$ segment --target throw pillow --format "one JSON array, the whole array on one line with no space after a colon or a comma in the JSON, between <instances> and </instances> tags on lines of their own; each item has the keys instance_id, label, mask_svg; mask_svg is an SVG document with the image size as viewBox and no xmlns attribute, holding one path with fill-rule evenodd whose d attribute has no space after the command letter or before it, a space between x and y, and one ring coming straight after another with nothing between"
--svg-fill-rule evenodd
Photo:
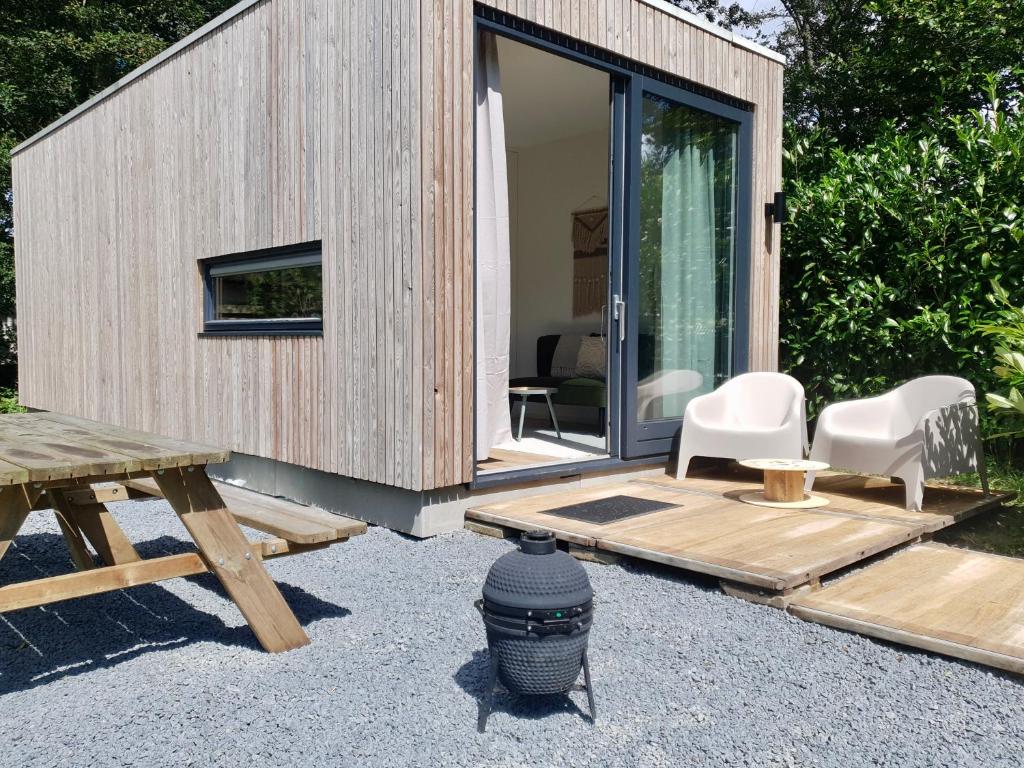
<instances>
[{"instance_id":1,"label":"throw pillow","mask_svg":"<svg viewBox=\"0 0 1024 768\"><path fill-rule=\"evenodd\" d=\"M581 342L576 365L576 376L604 380L606 376L607 353L605 339L600 337L584 337Z\"/></svg>"},{"instance_id":2,"label":"throw pillow","mask_svg":"<svg viewBox=\"0 0 1024 768\"><path fill-rule=\"evenodd\" d=\"M551 375L555 377L571 378L576 375L576 367L582 336L573 334L562 334L559 339L552 358Z\"/></svg>"}]
</instances>

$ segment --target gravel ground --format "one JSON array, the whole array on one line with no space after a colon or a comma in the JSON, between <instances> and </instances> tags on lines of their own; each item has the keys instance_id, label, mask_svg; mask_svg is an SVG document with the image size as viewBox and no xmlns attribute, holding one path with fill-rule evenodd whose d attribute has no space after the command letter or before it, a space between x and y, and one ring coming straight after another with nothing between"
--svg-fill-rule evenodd
<instances>
[{"instance_id":1,"label":"gravel ground","mask_svg":"<svg viewBox=\"0 0 1024 768\"><path fill-rule=\"evenodd\" d=\"M594 727L584 719L585 696L524 701L500 695L487 735L476 734L475 719L487 667L483 628L472 606L490 563L513 544L462 532L419 542L380 528L328 550L272 562L269 567L312 639L312 646L282 655L264 654L212 576L167 582L0 617L0 764L13 766L224 765L425 766L696 765L719 766L1018 766L1024 750L1021 711L1024 689L1018 680L981 668L891 646L795 620L777 611L723 596L712 584L679 577L663 570L586 564L600 601L590 649L600 719ZM70 565L51 515L35 515L13 551L0 564L0 583L67 571ZM119 517L144 557L183 551L187 535L162 501L130 504Z\"/></svg>"}]
</instances>

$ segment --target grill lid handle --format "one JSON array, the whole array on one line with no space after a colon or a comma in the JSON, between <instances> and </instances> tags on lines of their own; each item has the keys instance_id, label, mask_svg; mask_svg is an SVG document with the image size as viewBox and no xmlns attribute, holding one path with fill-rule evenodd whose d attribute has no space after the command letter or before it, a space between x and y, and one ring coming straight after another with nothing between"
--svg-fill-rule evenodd
<instances>
[{"instance_id":1,"label":"grill lid handle","mask_svg":"<svg viewBox=\"0 0 1024 768\"><path fill-rule=\"evenodd\" d=\"M537 530L523 533L520 538L519 548L523 553L533 555L548 555L556 552L556 540L553 533L546 531Z\"/></svg>"}]
</instances>

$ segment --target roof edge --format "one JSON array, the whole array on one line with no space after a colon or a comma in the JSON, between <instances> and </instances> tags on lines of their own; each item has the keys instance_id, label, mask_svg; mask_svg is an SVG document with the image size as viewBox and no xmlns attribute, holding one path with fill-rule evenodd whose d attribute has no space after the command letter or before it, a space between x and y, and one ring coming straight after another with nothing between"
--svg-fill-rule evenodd
<instances>
[{"instance_id":1,"label":"roof edge","mask_svg":"<svg viewBox=\"0 0 1024 768\"><path fill-rule=\"evenodd\" d=\"M739 47L744 48L780 64L785 65L787 61L785 55L765 46L715 24L700 16L687 11L665 0L638 0L643 3L665 13L676 17L690 24L700 28Z\"/></svg>"},{"instance_id":2,"label":"roof edge","mask_svg":"<svg viewBox=\"0 0 1024 768\"><path fill-rule=\"evenodd\" d=\"M242 0L190 34L140 66L16 146L10 151L13 157L70 122L107 98L207 36L246 11L265 0Z\"/></svg>"},{"instance_id":3,"label":"roof edge","mask_svg":"<svg viewBox=\"0 0 1024 768\"><path fill-rule=\"evenodd\" d=\"M257 4L265 0L241 0L241 1L159 54L16 146L11 151L12 158L75 119L112 95L156 68ZM748 50L784 65L787 61L784 55L712 23L702 17L684 10L664 0L637 0L658 10L702 29L737 46Z\"/></svg>"}]
</instances>

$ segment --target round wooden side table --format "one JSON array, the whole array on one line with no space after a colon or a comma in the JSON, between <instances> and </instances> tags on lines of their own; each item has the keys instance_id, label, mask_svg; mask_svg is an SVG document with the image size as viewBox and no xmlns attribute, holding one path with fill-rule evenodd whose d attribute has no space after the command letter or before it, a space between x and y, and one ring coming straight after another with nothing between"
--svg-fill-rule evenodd
<instances>
[{"instance_id":1,"label":"round wooden side table","mask_svg":"<svg viewBox=\"0 0 1024 768\"><path fill-rule=\"evenodd\" d=\"M804 493L805 472L810 471L821 471L829 468L828 463L805 460L777 459L750 459L739 461L740 465L748 468L762 470L764 474L764 490L743 494L738 498L745 503L776 508L808 509L826 506L829 502L825 498Z\"/></svg>"}]
</instances>

